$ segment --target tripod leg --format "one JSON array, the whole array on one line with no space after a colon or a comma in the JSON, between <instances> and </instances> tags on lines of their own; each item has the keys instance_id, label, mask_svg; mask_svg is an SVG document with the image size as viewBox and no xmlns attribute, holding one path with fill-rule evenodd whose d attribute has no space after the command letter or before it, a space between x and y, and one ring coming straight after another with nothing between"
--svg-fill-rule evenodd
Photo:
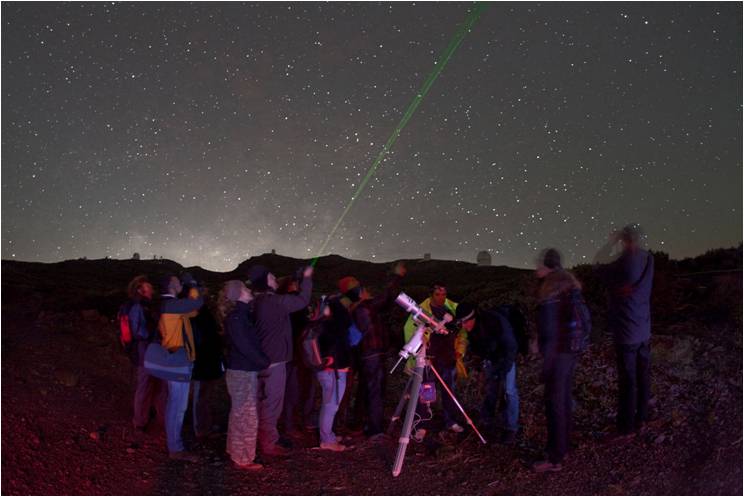
<instances>
[{"instance_id":1,"label":"tripod leg","mask_svg":"<svg viewBox=\"0 0 744 497\"><path fill-rule=\"evenodd\" d=\"M485 439L477 429L471 419L467 414L453 393L446 384L441 377L436 369L433 364L429 364L429 366L439 381L443 388L447 393L453 401L465 418L467 422L473 429L483 444L487 443Z\"/></svg>"},{"instance_id":2,"label":"tripod leg","mask_svg":"<svg viewBox=\"0 0 744 497\"><path fill-rule=\"evenodd\" d=\"M396 408L388 426L388 434L392 433L394 427L394 423L400 419L406 402L410 397L410 387L413 381L414 375L411 375L408 380L403 393Z\"/></svg>"},{"instance_id":3,"label":"tripod leg","mask_svg":"<svg viewBox=\"0 0 744 497\"><path fill-rule=\"evenodd\" d=\"M399 440L399 444L392 473L396 478L401 472L407 447L409 441L415 413L418 401L420 387L422 382L423 373L424 367L417 366L414 371L413 375L410 382L411 387L409 393L409 397L408 406L403 426Z\"/></svg>"}]
</instances>

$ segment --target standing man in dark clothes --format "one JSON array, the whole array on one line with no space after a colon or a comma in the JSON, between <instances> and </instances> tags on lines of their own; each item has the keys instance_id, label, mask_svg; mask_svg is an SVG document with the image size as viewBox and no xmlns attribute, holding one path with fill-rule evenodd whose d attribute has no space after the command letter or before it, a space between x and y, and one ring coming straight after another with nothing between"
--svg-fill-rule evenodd
<instances>
[{"instance_id":1,"label":"standing man in dark clothes","mask_svg":"<svg viewBox=\"0 0 744 497\"><path fill-rule=\"evenodd\" d=\"M294 350L292 360L286 363L286 383L282 416L285 436L300 436L301 432L296 426L295 411L299 403L302 408L303 422L312 424L311 416L314 402L314 372L305 366L302 360L301 345L301 336L309 321L308 308L304 308L289 315L292 329L292 338ZM281 278L278 282L277 294L282 295L288 294L299 295L299 279L294 275Z\"/></svg>"},{"instance_id":2,"label":"standing man in dark clothes","mask_svg":"<svg viewBox=\"0 0 744 497\"><path fill-rule=\"evenodd\" d=\"M560 253L554 249L548 249L543 253L535 273L540 282L537 296L538 306L538 342L543 361L541 380L545 385L545 405L548 437L546 447L547 459L534 463L532 468L537 472L554 472L562 470L562 462L569 449L570 434L572 426L572 397L573 377L577 359L577 352L572 351L569 311L572 300L580 298L581 286L577 279L562 267Z\"/></svg>"},{"instance_id":3,"label":"standing man in dark clothes","mask_svg":"<svg viewBox=\"0 0 744 497\"><path fill-rule=\"evenodd\" d=\"M275 276L264 267L257 264L250 269L249 278L255 295L254 308L257 330L262 349L270 361L270 366L259 373L259 421L258 444L263 454L271 456L287 455L287 450L277 444L279 437L277 422L282 412L286 378L286 363L293 358L293 344L290 314L303 309L309 305L311 295L313 267L304 268L299 295L279 295L274 292L278 287Z\"/></svg>"},{"instance_id":4,"label":"standing man in dark clothes","mask_svg":"<svg viewBox=\"0 0 744 497\"><path fill-rule=\"evenodd\" d=\"M382 318L382 313L388 311L394 303L400 288L400 282L407 272L404 264L399 263L394 266L392 275L382 295L372 298L365 287L358 287L359 303L354 309L352 316L357 328L362 332L360 381L364 383L366 396L367 418L365 433L371 440L377 440L383 438L383 403L385 370L384 372L386 354L390 345L390 333L387 325Z\"/></svg>"},{"instance_id":5,"label":"standing man in dark clothes","mask_svg":"<svg viewBox=\"0 0 744 497\"><path fill-rule=\"evenodd\" d=\"M143 435L150 418L150 408L154 405L158 419L164 423L167 388L163 380L150 375L144 367L144 359L146 348L157 336L157 313L152 310L154 289L152 285L145 276L137 276L128 285L129 300L122 309L127 313L133 341L130 350L130 360L135 367L136 383L134 398L134 409L133 422L137 438Z\"/></svg>"},{"instance_id":6,"label":"standing man in dark clothes","mask_svg":"<svg viewBox=\"0 0 744 497\"><path fill-rule=\"evenodd\" d=\"M609 294L608 327L614 336L619 384L617 419L617 436L623 438L633 435L634 430L639 430L648 417L648 406L650 394L650 342L651 330L650 301L654 272L654 257L642 247L642 233L640 226L632 224L612 234L607 244L602 247L595 258L595 263L609 263L597 269L608 289ZM613 251L620 244L619 256L612 262Z\"/></svg>"},{"instance_id":7,"label":"standing man in dark clothes","mask_svg":"<svg viewBox=\"0 0 744 497\"><path fill-rule=\"evenodd\" d=\"M186 282L195 280L190 273L183 273L180 278L184 287L181 296L193 299L197 298L200 289L205 302L195 317L190 318L196 353L192 375L192 414L194 434L197 440L201 440L213 433L212 396L218 380L222 378L224 371L223 343L219 333L219 325L211 311L206 303L207 289L203 284L199 284L199 289L191 286Z\"/></svg>"}]
</instances>

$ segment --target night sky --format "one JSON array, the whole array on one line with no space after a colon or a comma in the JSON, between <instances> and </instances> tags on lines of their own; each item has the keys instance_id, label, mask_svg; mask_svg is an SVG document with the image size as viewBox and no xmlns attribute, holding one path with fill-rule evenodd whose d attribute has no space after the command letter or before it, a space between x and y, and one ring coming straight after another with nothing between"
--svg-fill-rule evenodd
<instances>
[{"instance_id":1,"label":"night sky","mask_svg":"<svg viewBox=\"0 0 744 497\"><path fill-rule=\"evenodd\" d=\"M468 3L296 3L2 3L2 258L48 262L83 257L161 257L226 272L248 257L271 251L299 258L313 258L470 8ZM562 249L568 265L590 261L612 228L638 221L645 229L650 247L677 257L693 256L715 247L738 245L742 239L742 3L493 3L466 37L325 250L346 257L381 262L432 254L432 258L474 261L479 250L490 250L494 263L532 268L537 251L549 245Z\"/></svg>"}]
</instances>

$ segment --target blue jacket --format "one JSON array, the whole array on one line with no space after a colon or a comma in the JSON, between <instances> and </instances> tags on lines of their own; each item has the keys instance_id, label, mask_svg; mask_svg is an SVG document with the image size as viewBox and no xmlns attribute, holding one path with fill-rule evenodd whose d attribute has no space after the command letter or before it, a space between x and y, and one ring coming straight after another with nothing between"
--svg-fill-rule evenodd
<instances>
[{"instance_id":1,"label":"blue jacket","mask_svg":"<svg viewBox=\"0 0 744 497\"><path fill-rule=\"evenodd\" d=\"M269 359L262 350L250 305L242 302L237 302L235 307L225 319L224 325L228 346L227 368L229 369L253 372L263 370L269 366Z\"/></svg>"},{"instance_id":2,"label":"blue jacket","mask_svg":"<svg viewBox=\"0 0 744 497\"><path fill-rule=\"evenodd\" d=\"M149 301L143 301L139 299L129 300L127 314L133 342L130 351L130 357L132 364L143 366L144 362L144 357L147 346L157 337L157 323L152 319Z\"/></svg>"},{"instance_id":3,"label":"blue jacket","mask_svg":"<svg viewBox=\"0 0 744 497\"><path fill-rule=\"evenodd\" d=\"M599 268L600 276L608 287L609 293L608 320L608 328L613 333L616 344L636 344L649 340L651 328L650 303L654 271L654 258L647 250L638 249L634 251L624 251L616 261Z\"/></svg>"}]
</instances>

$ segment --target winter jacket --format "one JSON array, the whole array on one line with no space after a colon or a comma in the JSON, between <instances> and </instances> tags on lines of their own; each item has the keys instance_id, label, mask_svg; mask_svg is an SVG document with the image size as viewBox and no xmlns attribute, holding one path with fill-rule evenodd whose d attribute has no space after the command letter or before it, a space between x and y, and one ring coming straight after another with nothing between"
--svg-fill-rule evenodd
<instances>
[{"instance_id":1,"label":"winter jacket","mask_svg":"<svg viewBox=\"0 0 744 497\"><path fill-rule=\"evenodd\" d=\"M340 370L349 368L352 364L352 352L348 336L348 330L352 322L348 312L340 301L336 299L333 299L328 302L331 309L332 316L322 321L323 330L318 338L318 344L322 358L328 357L332 357L333 361L329 369L333 369Z\"/></svg>"},{"instance_id":2,"label":"winter jacket","mask_svg":"<svg viewBox=\"0 0 744 497\"><path fill-rule=\"evenodd\" d=\"M262 349L272 363L287 362L292 360L293 354L292 328L289 314L303 309L309 305L312 288L312 279L304 278L301 283L299 295L287 294L279 295L271 291L257 295L254 301L254 311L255 321Z\"/></svg>"},{"instance_id":3,"label":"winter jacket","mask_svg":"<svg viewBox=\"0 0 744 497\"><path fill-rule=\"evenodd\" d=\"M557 269L546 276L541 283L537 294L538 306L537 313L538 345L544 361L543 366L544 373L552 370L558 353L571 353L570 344L570 330L568 326L570 315L572 294L581 291L581 285L573 275L564 269Z\"/></svg>"},{"instance_id":4,"label":"winter jacket","mask_svg":"<svg viewBox=\"0 0 744 497\"><path fill-rule=\"evenodd\" d=\"M636 344L649 340L651 328L650 301L654 272L654 258L650 253L642 249L637 249L633 251L624 251L618 259L608 265L600 266L599 273L609 290L608 327L612 333L617 344Z\"/></svg>"},{"instance_id":5,"label":"winter jacket","mask_svg":"<svg viewBox=\"0 0 744 497\"><path fill-rule=\"evenodd\" d=\"M389 281L383 294L373 298L361 301L354 309L352 315L355 324L362 334L361 353L362 358L373 355L386 352L390 345L389 328L382 318L382 313L388 311L392 306L399 291L401 278L399 275L393 275Z\"/></svg>"},{"instance_id":6,"label":"winter jacket","mask_svg":"<svg viewBox=\"0 0 744 497\"><path fill-rule=\"evenodd\" d=\"M248 371L260 371L267 368L270 363L268 356L263 352L251 310L251 305L243 302L237 302L235 307L225 319L224 326L228 347L227 368L235 370Z\"/></svg>"},{"instance_id":7,"label":"winter jacket","mask_svg":"<svg viewBox=\"0 0 744 497\"><path fill-rule=\"evenodd\" d=\"M215 380L221 378L224 372L223 365L222 341L219 331L219 326L208 307L204 304L198 312L197 316L190 319L191 326L193 333L196 353L196 357L192 373L192 379L197 381L210 380Z\"/></svg>"},{"instance_id":8,"label":"winter jacket","mask_svg":"<svg viewBox=\"0 0 744 497\"><path fill-rule=\"evenodd\" d=\"M161 295L160 310L160 314L158 322L158 326L160 333L162 346L173 353L180 348L185 347L188 359L193 362L195 359L195 348L193 334L189 318L194 317L203 304L203 299L200 295L197 299L184 298L178 299L171 295ZM183 341L185 336L186 342Z\"/></svg>"},{"instance_id":9,"label":"winter jacket","mask_svg":"<svg viewBox=\"0 0 744 497\"><path fill-rule=\"evenodd\" d=\"M510 370L516 359L518 346L514 331L502 307L479 312L475 329L469 334L470 350L476 355L491 362L493 373L503 379Z\"/></svg>"},{"instance_id":10,"label":"winter jacket","mask_svg":"<svg viewBox=\"0 0 744 497\"><path fill-rule=\"evenodd\" d=\"M446 335L432 333L429 338L427 354L434 357L434 367L456 367L459 378L467 377L467 371L464 365L463 360L468 344L468 335L465 330L461 330L457 333L450 333ZM441 320L445 311L454 318L455 312L458 304L448 299L445 300L444 311L432 310L431 299L427 298L418 305L428 314ZM404 326L404 337L406 344L413 335L416 329L416 325L410 315ZM415 359L411 358L408 363L410 367L414 364Z\"/></svg>"}]
</instances>

